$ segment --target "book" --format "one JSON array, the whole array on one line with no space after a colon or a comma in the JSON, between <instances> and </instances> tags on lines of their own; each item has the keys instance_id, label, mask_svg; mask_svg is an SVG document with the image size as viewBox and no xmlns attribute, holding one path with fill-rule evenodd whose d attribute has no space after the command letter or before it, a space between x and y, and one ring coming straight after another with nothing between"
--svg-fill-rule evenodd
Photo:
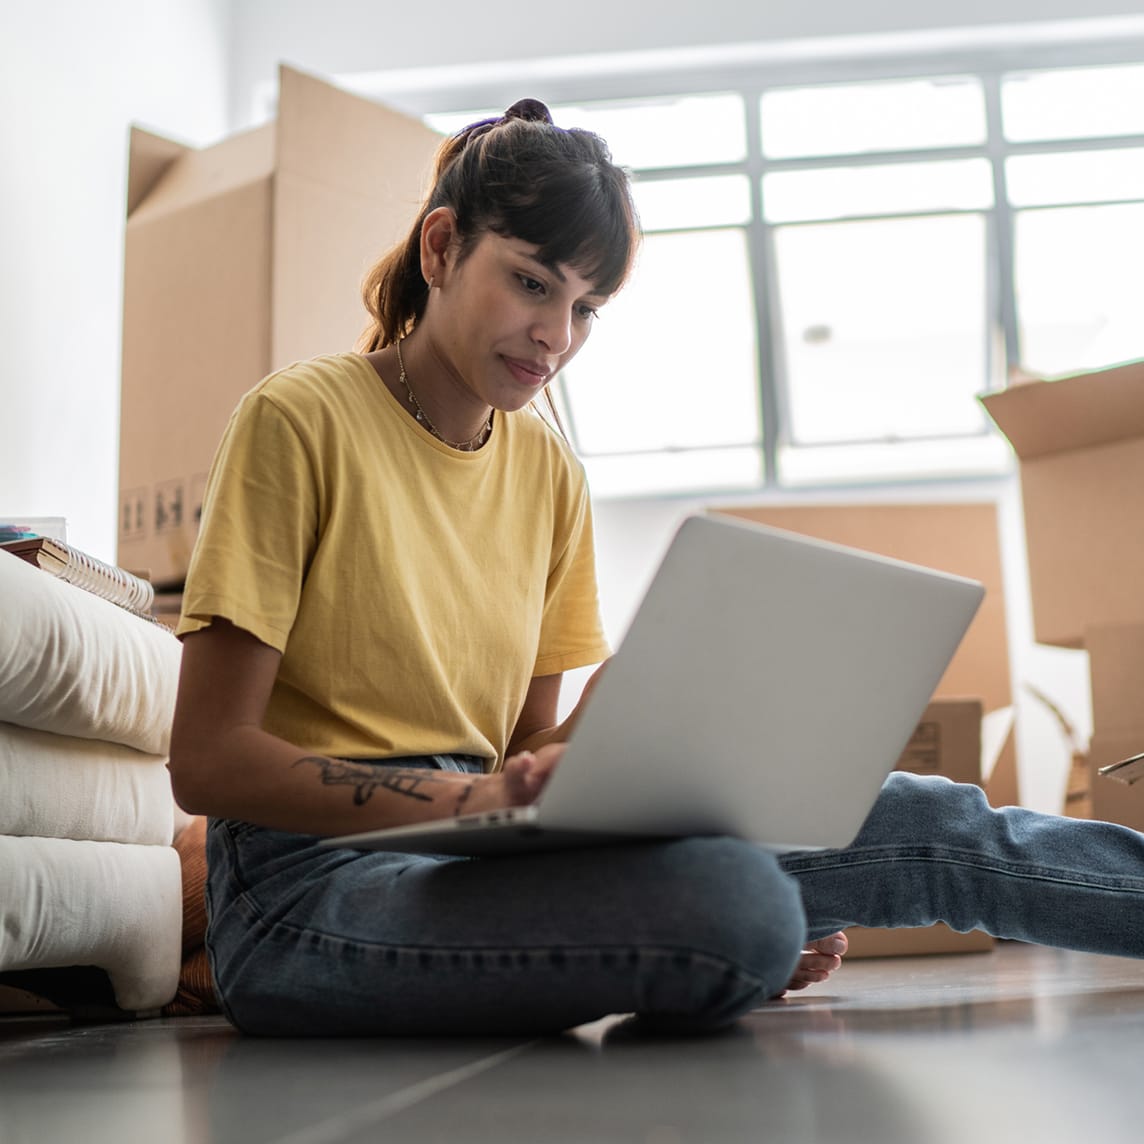
<instances>
[{"instance_id":1,"label":"book","mask_svg":"<svg viewBox=\"0 0 1144 1144\"><path fill-rule=\"evenodd\" d=\"M69 544L49 537L36 535L5 539L8 529L0 532L0 551L6 551L40 568L62 580L118 605L138 616L151 620L155 590L149 582L126 570L93 557Z\"/></svg>"}]
</instances>

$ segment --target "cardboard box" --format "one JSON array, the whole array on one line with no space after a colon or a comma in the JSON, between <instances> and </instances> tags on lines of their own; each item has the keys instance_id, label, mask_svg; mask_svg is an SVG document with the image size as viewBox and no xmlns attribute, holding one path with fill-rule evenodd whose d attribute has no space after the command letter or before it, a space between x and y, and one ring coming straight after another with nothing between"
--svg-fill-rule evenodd
<instances>
[{"instance_id":1,"label":"cardboard box","mask_svg":"<svg viewBox=\"0 0 1144 1144\"><path fill-rule=\"evenodd\" d=\"M965 933L955 931L941 923L929 927L910 929L851 929L846 932L850 943L847 958L892 957L991 952L995 947L995 940L988 934L976 930Z\"/></svg>"},{"instance_id":2,"label":"cardboard box","mask_svg":"<svg viewBox=\"0 0 1144 1144\"><path fill-rule=\"evenodd\" d=\"M1095 734L1089 752L1089 774L1092 802L1092 818L1121 824L1144 832L1144 780L1129 785L1098 774L1100 768L1144 752L1144 731L1136 733L1105 735Z\"/></svg>"},{"instance_id":3,"label":"cardboard box","mask_svg":"<svg viewBox=\"0 0 1144 1144\"><path fill-rule=\"evenodd\" d=\"M176 628L181 615L182 601L182 592L156 592L152 608L152 614L160 623L172 630Z\"/></svg>"},{"instance_id":4,"label":"cardboard box","mask_svg":"<svg viewBox=\"0 0 1144 1144\"><path fill-rule=\"evenodd\" d=\"M1013 754L1008 750L1014 725L1014 709L1010 707L985 714L981 700L948 698L931 700L894 769L921 775L938 775L956 782L977 784L983 787L991 804L995 806L1011 805L1010 793L1012 780L1003 761Z\"/></svg>"},{"instance_id":5,"label":"cardboard box","mask_svg":"<svg viewBox=\"0 0 1144 1144\"><path fill-rule=\"evenodd\" d=\"M1135 571L1144 561L1144 531L1139 524L1144 514L1144 360L1051 381L1033 381L981 398L986 409L1010 442L1019 458L1036 641L1063 647L1082 647L1085 628L1144 622L1144 600Z\"/></svg>"},{"instance_id":6,"label":"cardboard box","mask_svg":"<svg viewBox=\"0 0 1144 1144\"><path fill-rule=\"evenodd\" d=\"M198 150L135 128L131 133L126 230L120 458L119 564L146 574L160 587L178 585L185 575L197 528L207 470L227 419L241 395L268 373L295 360L353 348L368 319L360 299L360 283L368 266L403 234L415 215L439 136L420 122L288 68L281 68L277 121Z\"/></svg>"},{"instance_id":7,"label":"cardboard box","mask_svg":"<svg viewBox=\"0 0 1144 1144\"><path fill-rule=\"evenodd\" d=\"M1116 737L1138 732L1144 742L1144 624L1089 627L1085 629L1084 642L1088 651L1094 735L1104 737Z\"/></svg>"},{"instance_id":8,"label":"cardboard box","mask_svg":"<svg viewBox=\"0 0 1144 1144\"><path fill-rule=\"evenodd\" d=\"M950 699L930 703L894 769L921 775L943 776L957 782L980 783L982 779L981 749L983 708L980 699Z\"/></svg>"},{"instance_id":9,"label":"cardboard box","mask_svg":"<svg viewBox=\"0 0 1144 1144\"><path fill-rule=\"evenodd\" d=\"M1010 708L984 715L980 699L946 699L931 701L894 769L925 775L940 775L956 781L982 784L993 805L1006 805L1015 777L1006 773L1000 760L1013 754L1005 750L1012 732L1014 711ZM931 927L891 930L852 928L846 932L850 942L849 957L906 956L990 951L995 939L979 930L961 934L940 923Z\"/></svg>"}]
</instances>

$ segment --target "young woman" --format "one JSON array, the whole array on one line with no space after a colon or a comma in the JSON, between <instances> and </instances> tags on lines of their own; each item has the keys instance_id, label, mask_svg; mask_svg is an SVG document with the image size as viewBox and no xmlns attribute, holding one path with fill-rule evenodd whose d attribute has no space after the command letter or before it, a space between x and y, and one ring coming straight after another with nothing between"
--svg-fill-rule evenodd
<instances>
[{"instance_id":1,"label":"young woman","mask_svg":"<svg viewBox=\"0 0 1144 1144\"><path fill-rule=\"evenodd\" d=\"M296 364L265 379L238 406L217 453L183 603L184 658L170 757L175 794L186 810L209 815L209 949L222 1006L238 1027L259 1034L515 1033L558 1030L611 1013L638 1013L651 1027L716 1028L780 992L825 977L845 950L844 925L913 926L944 920L954 927L1109 953L1144 955L1144 837L1118 827L989 808L978 788L894 774L853 847L782 859L733 838L694 838L487 861L318 848L316 838L533 801L556 764L579 711L557 724L561 674L607 658L597 607L591 515L583 472L560 434L533 409L551 379L582 347L598 311L626 280L639 235L627 181L597 136L555 128L542 104L524 100L500 119L474 124L443 144L429 196L405 243L381 261L365 283L373 323L363 350Z\"/></svg>"}]
</instances>

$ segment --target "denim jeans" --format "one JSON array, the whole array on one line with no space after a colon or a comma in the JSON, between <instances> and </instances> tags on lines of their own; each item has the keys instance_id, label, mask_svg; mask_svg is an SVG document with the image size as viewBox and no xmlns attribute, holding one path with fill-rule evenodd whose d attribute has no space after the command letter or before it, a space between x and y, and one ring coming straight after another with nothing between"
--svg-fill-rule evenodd
<instances>
[{"instance_id":1,"label":"denim jeans","mask_svg":"<svg viewBox=\"0 0 1144 1144\"><path fill-rule=\"evenodd\" d=\"M223 1010L241 1030L263 1035L522 1034L554 1032L613 1013L636 1013L650 1025L676 1030L715 1029L757 1006L784 987L806 942L852 924L904 928L944 921L957 931L978 928L1000 937L1112 954L1144 957L1144 836L1120 826L1043 815L1017 808L992 809L978 787L895 772L853 844L845 849L776 855L738 839L706 836L480 860L319 848L314 838L213 819L208 830L208 948ZM400 763L475 771L475 762L437 756Z\"/></svg>"}]
</instances>

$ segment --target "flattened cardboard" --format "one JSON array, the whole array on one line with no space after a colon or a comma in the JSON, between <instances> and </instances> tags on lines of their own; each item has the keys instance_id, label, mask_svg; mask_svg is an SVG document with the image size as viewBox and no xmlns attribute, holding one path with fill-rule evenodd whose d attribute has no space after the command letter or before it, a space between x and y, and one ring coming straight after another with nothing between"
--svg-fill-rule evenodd
<instances>
[{"instance_id":1,"label":"flattened cardboard","mask_svg":"<svg viewBox=\"0 0 1144 1144\"><path fill-rule=\"evenodd\" d=\"M1036 641L1057 646L1082 647L1086 628L1144 622L1144 601L1134 571L1144 560L1144 530L1139 525L1144 508L1144 360L1055 380L1024 383L980 399L1019 457Z\"/></svg>"},{"instance_id":2,"label":"flattened cardboard","mask_svg":"<svg viewBox=\"0 0 1144 1144\"><path fill-rule=\"evenodd\" d=\"M313 355L352 349L366 322L359 286L367 267L401 236L414 217L440 136L416 120L288 68L281 68L278 120L203 149L193 149L135 128L131 136L125 263L120 461L119 564L146 573L159 588L181 585L195 539L207 471L227 419L240 397L274 369Z\"/></svg>"},{"instance_id":3,"label":"flattened cardboard","mask_svg":"<svg viewBox=\"0 0 1144 1144\"><path fill-rule=\"evenodd\" d=\"M988 934L976 930L965 933L954 931L941 922L929 927L909 929L851 929L846 931L849 942L848 958L897 957L963 953L979 953L992 952L996 941Z\"/></svg>"},{"instance_id":4,"label":"flattened cardboard","mask_svg":"<svg viewBox=\"0 0 1144 1144\"><path fill-rule=\"evenodd\" d=\"M1124 736L1138 733L1144 743L1144 623L1086 628L1084 641L1089 657L1094 735L1106 737Z\"/></svg>"}]
</instances>

